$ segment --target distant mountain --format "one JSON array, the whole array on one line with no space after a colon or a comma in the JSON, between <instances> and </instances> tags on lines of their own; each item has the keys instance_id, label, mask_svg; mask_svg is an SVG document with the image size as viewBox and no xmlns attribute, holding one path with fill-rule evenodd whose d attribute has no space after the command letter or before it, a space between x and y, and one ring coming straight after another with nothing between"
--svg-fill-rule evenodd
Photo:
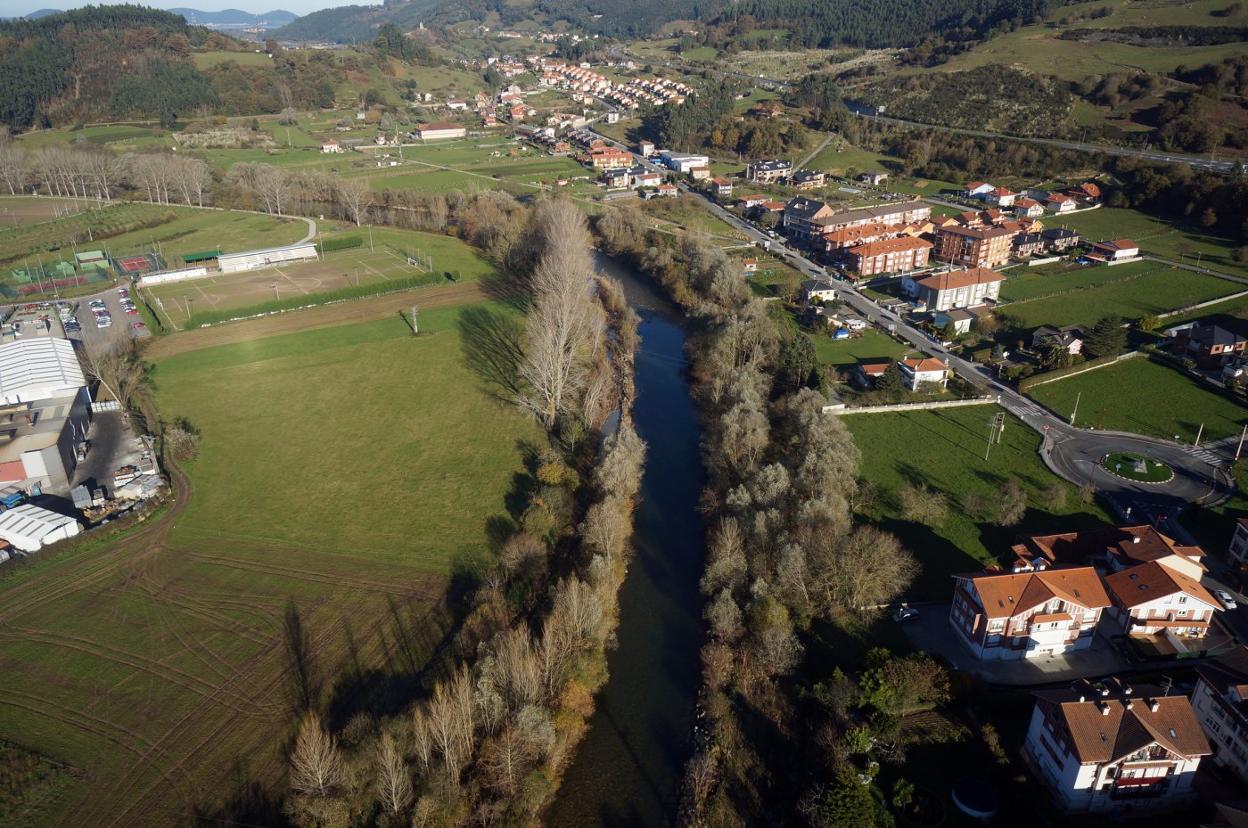
<instances>
[{"instance_id":1,"label":"distant mountain","mask_svg":"<svg viewBox=\"0 0 1248 828\"><path fill-rule=\"evenodd\" d=\"M173 8L168 11L180 15L193 25L200 25L210 28L230 28L255 26L267 29L271 29L286 25L298 19L298 15L284 10L276 10L260 14L256 14L236 9L229 9L221 11L205 11L189 8Z\"/></svg>"},{"instance_id":2,"label":"distant mountain","mask_svg":"<svg viewBox=\"0 0 1248 828\"><path fill-rule=\"evenodd\" d=\"M62 10L56 9L44 8L23 16L26 20L35 20L47 16L61 13Z\"/></svg>"}]
</instances>

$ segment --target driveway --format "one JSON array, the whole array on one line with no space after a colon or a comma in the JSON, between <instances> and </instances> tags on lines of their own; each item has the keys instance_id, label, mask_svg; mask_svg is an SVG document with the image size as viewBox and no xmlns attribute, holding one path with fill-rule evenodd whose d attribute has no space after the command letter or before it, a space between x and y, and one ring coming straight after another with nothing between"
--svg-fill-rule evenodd
<instances>
[{"instance_id":1,"label":"driveway","mask_svg":"<svg viewBox=\"0 0 1248 828\"><path fill-rule=\"evenodd\" d=\"M72 486L86 484L92 489L102 486L111 494L113 489L113 473L122 466L136 463L143 456L143 445L132 433L124 416L121 411L106 411L93 414L88 437L92 447L86 458L75 468Z\"/></svg>"},{"instance_id":2,"label":"driveway","mask_svg":"<svg viewBox=\"0 0 1248 828\"><path fill-rule=\"evenodd\" d=\"M902 624L906 634L916 648L942 661L954 669L993 684L1015 686L1033 686L1069 681L1080 678L1097 678L1120 673L1134 666L1128 659L1117 651L1112 644L1099 630L1090 649L1064 655L1043 656L1012 661L981 661L974 656L949 621L950 602L922 605L919 616Z\"/></svg>"}]
</instances>

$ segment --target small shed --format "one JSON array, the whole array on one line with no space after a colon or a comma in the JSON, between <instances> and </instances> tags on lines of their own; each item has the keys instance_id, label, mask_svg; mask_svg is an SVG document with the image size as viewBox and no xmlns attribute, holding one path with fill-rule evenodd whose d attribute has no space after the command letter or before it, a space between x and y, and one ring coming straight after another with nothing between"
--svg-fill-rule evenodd
<instances>
[{"instance_id":1,"label":"small shed","mask_svg":"<svg viewBox=\"0 0 1248 828\"><path fill-rule=\"evenodd\" d=\"M82 526L75 519L31 504L25 503L0 514L0 537L18 549L27 552L37 551L48 545L81 534Z\"/></svg>"}]
</instances>

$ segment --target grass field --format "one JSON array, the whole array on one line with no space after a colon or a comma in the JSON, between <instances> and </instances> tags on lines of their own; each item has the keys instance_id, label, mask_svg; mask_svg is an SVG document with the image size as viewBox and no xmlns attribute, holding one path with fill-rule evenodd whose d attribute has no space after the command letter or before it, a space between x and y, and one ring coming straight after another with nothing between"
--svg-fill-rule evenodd
<instances>
[{"instance_id":1,"label":"grass field","mask_svg":"<svg viewBox=\"0 0 1248 828\"><path fill-rule=\"evenodd\" d=\"M873 328L869 328L845 340L834 340L830 337L818 336L812 337L820 365L828 365L849 368L862 360L893 359L903 356L911 349L880 331Z\"/></svg>"},{"instance_id":2,"label":"grass field","mask_svg":"<svg viewBox=\"0 0 1248 828\"><path fill-rule=\"evenodd\" d=\"M158 362L154 375L164 416L188 415L203 432L200 457L187 467L195 492L168 537L137 549L89 548L44 561L0 582L0 675L0 738L39 749L82 777L44 824L168 825L189 823L191 806L234 795L247 781L276 782L295 713L290 641L304 640L311 657L308 683L339 725L355 708L390 704L408 688L441 630L429 617L451 577L491 557L496 528L512 523L510 495L527 480L522 445L537 436L527 419L489 395L465 365L458 324L466 308L447 308L422 314L423 337L415 338L399 318L321 329L184 353Z\"/></svg>"},{"instance_id":3,"label":"grass field","mask_svg":"<svg viewBox=\"0 0 1248 828\"><path fill-rule=\"evenodd\" d=\"M1106 518L1098 507L1081 504L1073 487L1051 474L1036 454L1041 437L1007 413L1003 442L993 447L989 461L983 460L990 420L1000 409L992 405L960 408L883 414L861 414L842 417L863 453L861 475L878 486L881 494L867 516L885 529L896 534L921 562L923 571L909 593L914 599L948 599L953 574L975 570L1006 556L1015 536L1021 532L1057 531L1096 524ZM896 494L903 486L922 482L947 494L950 512L941 525L933 527L902 520ZM973 495L990 508L998 502L1002 485L1015 478L1029 494L1029 508L1018 526L1002 527L969 513L968 498ZM1054 485L1066 493L1065 504L1046 502L1045 491Z\"/></svg>"},{"instance_id":4,"label":"grass field","mask_svg":"<svg viewBox=\"0 0 1248 828\"><path fill-rule=\"evenodd\" d=\"M1149 262L1112 267L1085 268L1065 273L1045 275L1021 273L1018 269L1009 271L1003 291L1003 299L1015 300L1001 306L1002 312L1018 320L1023 327L1031 328L1043 325L1092 324L1105 316L1116 315L1129 320L1174 310L1237 292L1243 288L1238 283ZM1017 287L1012 285L1015 273L1019 273Z\"/></svg>"},{"instance_id":5,"label":"grass field","mask_svg":"<svg viewBox=\"0 0 1248 828\"><path fill-rule=\"evenodd\" d=\"M1200 263L1204 266L1234 274L1248 276L1248 263L1237 263L1231 260L1230 253L1237 245L1229 239L1211 235L1195 228L1184 227L1128 209L1102 208L1060 218L1060 224L1079 231L1084 240L1092 241L1127 237L1137 242L1144 253L1178 261L1182 255L1187 262L1194 263L1197 252L1201 254Z\"/></svg>"},{"instance_id":6,"label":"grass field","mask_svg":"<svg viewBox=\"0 0 1248 828\"><path fill-rule=\"evenodd\" d=\"M211 275L203 278L154 286L145 290L165 321L172 322L174 327L184 327L194 315L197 324L205 318L233 310L248 312L285 302L284 307L316 302L329 293L355 287L360 295L385 290L387 284L419 277L422 282L440 284L451 280L444 274L451 273L457 282L475 281L493 272L492 267L461 240L449 236L376 227L371 231L373 248L369 250L369 228L352 228L329 236L357 236L362 241L361 247L324 253L321 260L240 273ZM425 256L432 257L432 269L412 267L407 261L408 255L423 261Z\"/></svg>"},{"instance_id":7,"label":"grass field","mask_svg":"<svg viewBox=\"0 0 1248 828\"><path fill-rule=\"evenodd\" d=\"M1079 397L1076 425L1101 429L1122 430L1153 436L1192 442L1204 424L1203 442L1239 435L1248 417L1248 409L1234 401L1202 386L1178 370L1143 358L1137 358L1032 388L1028 394L1061 414L1069 415Z\"/></svg>"},{"instance_id":8,"label":"grass field","mask_svg":"<svg viewBox=\"0 0 1248 828\"><path fill-rule=\"evenodd\" d=\"M206 51L193 53L192 59L197 69L206 69L231 60L241 66L267 66L272 64L272 59L266 54L262 52L248 51L237 52L233 51Z\"/></svg>"}]
</instances>

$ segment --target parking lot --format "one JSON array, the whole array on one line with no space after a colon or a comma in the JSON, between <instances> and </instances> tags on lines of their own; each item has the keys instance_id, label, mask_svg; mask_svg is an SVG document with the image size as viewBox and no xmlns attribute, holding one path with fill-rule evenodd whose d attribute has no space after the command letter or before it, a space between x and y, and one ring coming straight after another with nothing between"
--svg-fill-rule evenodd
<instances>
[{"instance_id":1,"label":"parking lot","mask_svg":"<svg viewBox=\"0 0 1248 828\"><path fill-rule=\"evenodd\" d=\"M80 331L66 330L67 337L82 344L89 353L101 353L114 348L125 340L143 338L151 335L147 327L136 328L135 323L142 324L140 314L127 314L121 303L121 295L115 287L93 295L66 301L74 308L73 315L80 325ZM98 327L90 304L92 300L102 301L113 322L107 327ZM137 302L137 296L131 291L131 297Z\"/></svg>"}]
</instances>

